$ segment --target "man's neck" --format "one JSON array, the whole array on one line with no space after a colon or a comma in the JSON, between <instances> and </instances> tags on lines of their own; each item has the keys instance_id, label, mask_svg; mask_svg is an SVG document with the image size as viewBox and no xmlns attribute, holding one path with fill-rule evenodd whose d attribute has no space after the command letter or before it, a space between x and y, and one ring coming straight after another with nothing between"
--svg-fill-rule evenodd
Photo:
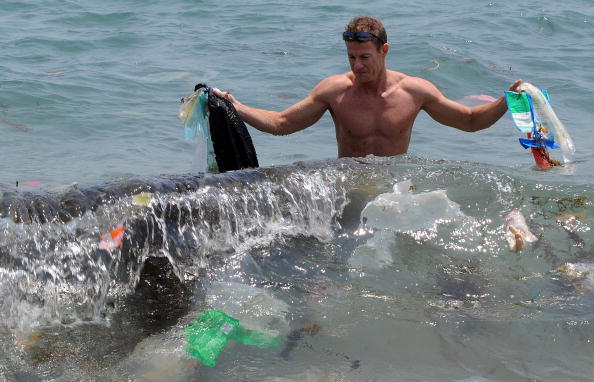
<instances>
[{"instance_id":1,"label":"man's neck","mask_svg":"<svg viewBox=\"0 0 594 382\"><path fill-rule=\"evenodd\" d=\"M377 94L380 94L386 90L387 86L387 70L384 68L380 73L375 80L363 83L358 82L360 89L366 92Z\"/></svg>"}]
</instances>

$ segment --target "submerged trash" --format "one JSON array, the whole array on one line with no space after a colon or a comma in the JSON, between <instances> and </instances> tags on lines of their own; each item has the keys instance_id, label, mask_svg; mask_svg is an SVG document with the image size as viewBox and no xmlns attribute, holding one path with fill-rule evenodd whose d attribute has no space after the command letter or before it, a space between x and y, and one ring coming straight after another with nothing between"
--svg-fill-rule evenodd
<instances>
[{"instance_id":1,"label":"submerged trash","mask_svg":"<svg viewBox=\"0 0 594 382\"><path fill-rule=\"evenodd\" d=\"M410 191L414 188L411 181L407 180L394 185L394 192L381 194L374 200L368 203L361 213L361 220L364 225L370 228L381 229L389 229L395 231L406 231L428 229L432 227L439 221L450 220L464 216L460 209L459 205L450 200L444 190L439 190L415 194Z\"/></svg>"},{"instance_id":2,"label":"submerged trash","mask_svg":"<svg viewBox=\"0 0 594 382\"><path fill-rule=\"evenodd\" d=\"M250 345L265 348L272 348L280 346L280 336L273 336L253 330L247 329L240 325L240 321L218 310L206 310L194 321L193 325L185 329L185 333L189 346L186 350L190 355L210 367L215 367L218 356L227 345L228 341L231 339L246 345Z\"/></svg>"},{"instance_id":3,"label":"submerged trash","mask_svg":"<svg viewBox=\"0 0 594 382\"><path fill-rule=\"evenodd\" d=\"M594 264L590 263L567 263L556 268L555 271L568 281L572 283L577 290L581 291L594 290Z\"/></svg>"},{"instance_id":4,"label":"submerged trash","mask_svg":"<svg viewBox=\"0 0 594 382\"><path fill-rule=\"evenodd\" d=\"M267 289L236 282L226 281L228 282L214 282L209 286L205 300L211 308L223 311L241 321L245 327L272 335L276 335L280 333L287 333L290 328L286 317L289 307L287 303L276 297Z\"/></svg>"},{"instance_id":5,"label":"submerged trash","mask_svg":"<svg viewBox=\"0 0 594 382\"><path fill-rule=\"evenodd\" d=\"M394 185L394 191L378 195L375 199L369 202L361 212L361 222L360 227L355 233L359 235L373 232L373 236L364 244L356 248L349 260L349 265L355 269L379 269L392 263L393 245L395 241L394 232L405 232L410 233L419 231L436 229L440 224L459 222L467 218L458 204L449 199L445 190L438 190L426 192L414 193L415 187L409 179Z\"/></svg>"},{"instance_id":6,"label":"submerged trash","mask_svg":"<svg viewBox=\"0 0 594 382\"><path fill-rule=\"evenodd\" d=\"M153 194L151 193L143 192L134 196L132 200L133 204L139 207L147 207L151 203L153 198Z\"/></svg>"},{"instance_id":7,"label":"submerged trash","mask_svg":"<svg viewBox=\"0 0 594 382\"><path fill-rule=\"evenodd\" d=\"M42 338L42 332L38 331L34 331L22 332L18 331L13 333L14 340L16 344L21 350L26 351L31 349L35 347L39 343Z\"/></svg>"},{"instance_id":8,"label":"submerged trash","mask_svg":"<svg viewBox=\"0 0 594 382\"><path fill-rule=\"evenodd\" d=\"M567 280L572 281L576 281L585 279L589 275L591 274L594 269L594 266L586 264L580 263L575 264L573 263L567 263L563 265L556 268L556 271L562 273Z\"/></svg>"},{"instance_id":9,"label":"submerged trash","mask_svg":"<svg viewBox=\"0 0 594 382\"><path fill-rule=\"evenodd\" d=\"M284 301L277 299L264 289L235 282L215 282L210 285L206 301L213 309L206 311L196 319L193 326L185 330L189 345L193 347L187 352L208 366L214 366L219 353L223 350L230 338L244 344L268 348L280 346L281 333L289 329L285 317L288 307Z\"/></svg>"},{"instance_id":10,"label":"submerged trash","mask_svg":"<svg viewBox=\"0 0 594 382\"><path fill-rule=\"evenodd\" d=\"M516 209L514 209L503 216L506 231L505 236L511 250L518 252L522 250L524 246L524 243L531 243L536 241L539 239L529 230L524 217L520 211Z\"/></svg>"},{"instance_id":11,"label":"submerged trash","mask_svg":"<svg viewBox=\"0 0 594 382\"><path fill-rule=\"evenodd\" d=\"M109 250L123 247L123 242L125 230L123 223L120 223L116 228L108 232L104 233L100 235L100 239L99 248Z\"/></svg>"},{"instance_id":12,"label":"submerged trash","mask_svg":"<svg viewBox=\"0 0 594 382\"><path fill-rule=\"evenodd\" d=\"M200 369L202 365L186 355L188 354L184 351L185 341L185 337L179 335L179 329L175 326L170 326L165 330L162 329L155 332L136 344L133 351L122 360L122 367L129 371L129 375L134 375L130 380L146 382L162 382L189 381L196 380L196 375L200 375Z\"/></svg>"},{"instance_id":13,"label":"submerged trash","mask_svg":"<svg viewBox=\"0 0 594 382\"><path fill-rule=\"evenodd\" d=\"M412 192L415 188L409 179L395 184L391 193L384 193L379 195L365 206L361 213L361 221L360 228L356 233L361 234L370 230L378 230L364 245L357 247L349 260L349 265L357 269L364 268L379 268L392 263L394 232L409 232L432 229L443 223L465 218L458 204L449 199L445 190L439 190L417 193Z\"/></svg>"},{"instance_id":14,"label":"submerged trash","mask_svg":"<svg viewBox=\"0 0 594 382\"><path fill-rule=\"evenodd\" d=\"M315 324L311 324L298 329L292 330L287 336L287 341L283 349L280 353L280 355L283 359L288 360L290 354L296 347L299 341L303 339L305 335L312 336L316 335L321 329L322 331L322 326Z\"/></svg>"},{"instance_id":15,"label":"submerged trash","mask_svg":"<svg viewBox=\"0 0 594 382\"><path fill-rule=\"evenodd\" d=\"M588 216L586 211L578 211L580 212L571 213L567 213L556 215L556 219L559 220L573 220L586 219Z\"/></svg>"}]
</instances>

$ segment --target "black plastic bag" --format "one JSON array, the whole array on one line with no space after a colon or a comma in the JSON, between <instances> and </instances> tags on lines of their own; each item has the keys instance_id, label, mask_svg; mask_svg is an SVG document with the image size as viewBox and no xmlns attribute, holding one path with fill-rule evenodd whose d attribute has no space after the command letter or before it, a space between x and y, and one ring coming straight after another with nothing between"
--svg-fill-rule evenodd
<instances>
[{"instance_id":1,"label":"black plastic bag","mask_svg":"<svg viewBox=\"0 0 594 382\"><path fill-rule=\"evenodd\" d=\"M210 133L217 164L220 172L250 168L255 168L259 167L257 156L251 137L245 124L240 117L231 102L224 98L218 96L213 92L211 88L203 84L197 84L194 91L204 87L208 92L208 102Z\"/></svg>"}]
</instances>

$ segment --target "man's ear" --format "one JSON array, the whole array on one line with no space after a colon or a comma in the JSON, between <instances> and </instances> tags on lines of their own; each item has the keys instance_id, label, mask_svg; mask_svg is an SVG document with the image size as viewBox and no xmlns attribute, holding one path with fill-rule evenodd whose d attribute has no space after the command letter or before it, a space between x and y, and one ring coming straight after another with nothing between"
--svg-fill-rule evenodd
<instances>
[{"instance_id":1,"label":"man's ear","mask_svg":"<svg viewBox=\"0 0 594 382\"><path fill-rule=\"evenodd\" d=\"M385 55L387 55L388 52L390 47L388 43L385 43L381 48L381 52Z\"/></svg>"}]
</instances>

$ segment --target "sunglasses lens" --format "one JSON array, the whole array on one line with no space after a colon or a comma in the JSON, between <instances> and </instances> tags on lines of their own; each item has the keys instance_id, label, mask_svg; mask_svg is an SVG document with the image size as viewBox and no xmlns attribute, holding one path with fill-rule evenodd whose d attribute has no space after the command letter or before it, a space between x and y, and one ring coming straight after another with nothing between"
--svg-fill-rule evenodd
<instances>
[{"instance_id":1,"label":"sunglasses lens","mask_svg":"<svg viewBox=\"0 0 594 382\"><path fill-rule=\"evenodd\" d=\"M377 38L377 37L370 33L366 32L353 32L347 31L343 33L343 40L348 41L352 41L363 42L370 41L375 38Z\"/></svg>"}]
</instances>

